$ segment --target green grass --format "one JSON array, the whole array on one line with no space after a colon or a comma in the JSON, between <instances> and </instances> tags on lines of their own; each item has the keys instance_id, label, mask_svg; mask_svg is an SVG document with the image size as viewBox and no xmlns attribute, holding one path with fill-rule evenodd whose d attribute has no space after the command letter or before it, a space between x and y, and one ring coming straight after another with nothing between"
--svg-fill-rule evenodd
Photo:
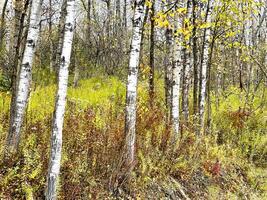
<instances>
[{"instance_id":1,"label":"green grass","mask_svg":"<svg viewBox=\"0 0 267 200\"><path fill-rule=\"evenodd\" d=\"M81 80L77 88L69 87L68 90L67 100L70 102L75 103L78 108L83 109L87 107L96 107L100 106L102 107L106 107L118 98L120 97L123 101L125 98L125 85L115 77L99 77L97 78L93 78L86 80ZM52 84L44 87L38 86L31 91L27 113L30 118L37 121L46 118L51 115L54 109L56 88L56 85ZM2 92L0 95L0 106L1 114L5 114L9 111L10 97L10 93Z\"/></svg>"},{"instance_id":2,"label":"green grass","mask_svg":"<svg viewBox=\"0 0 267 200\"><path fill-rule=\"evenodd\" d=\"M120 81L118 77L112 77L101 76L79 81L79 87L74 88L69 84L67 96L67 101L70 103L75 103L78 109L82 110L88 107L93 107L95 108L100 107L107 108L111 105L113 105L116 100L120 100L123 105L125 103L126 87L124 82ZM41 120L45 118L50 117L54 109L56 90L56 84L49 84L48 86L44 86L40 85L33 88L30 94L28 107L27 112L27 116L36 121ZM9 111L10 97L10 92L0 92L0 109L1 111L0 116L7 113ZM144 81L139 82L138 92L139 100L141 102L146 102L148 97L147 87L147 83ZM163 80L158 79L156 83L156 90L158 95L162 100L163 96Z\"/></svg>"}]
</instances>

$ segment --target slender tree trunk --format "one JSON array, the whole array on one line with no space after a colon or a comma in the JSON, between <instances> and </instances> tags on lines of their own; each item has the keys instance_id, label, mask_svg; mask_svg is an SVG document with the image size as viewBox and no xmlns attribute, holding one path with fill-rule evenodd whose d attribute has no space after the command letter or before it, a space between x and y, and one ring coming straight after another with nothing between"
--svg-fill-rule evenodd
<instances>
[{"instance_id":1,"label":"slender tree trunk","mask_svg":"<svg viewBox=\"0 0 267 200\"><path fill-rule=\"evenodd\" d=\"M131 45L129 63L129 68L127 85L126 104L126 116L125 123L126 145L126 165L130 166L134 160L135 145L136 129L135 130L136 122L136 107L137 91L138 69L140 53L142 33L144 13L144 0L135 0L135 8L133 20L133 29Z\"/></svg>"},{"instance_id":2,"label":"slender tree trunk","mask_svg":"<svg viewBox=\"0 0 267 200\"><path fill-rule=\"evenodd\" d=\"M127 0L124 0L123 11L123 25L126 30L127 28Z\"/></svg>"},{"instance_id":3,"label":"slender tree trunk","mask_svg":"<svg viewBox=\"0 0 267 200\"><path fill-rule=\"evenodd\" d=\"M116 30L120 32L121 30L121 9L120 6L121 8L120 0L116 0Z\"/></svg>"},{"instance_id":4,"label":"slender tree trunk","mask_svg":"<svg viewBox=\"0 0 267 200\"><path fill-rule=\"evenodd\" d=\"M17 150L20 138L22 124L26 107L27 105L30 88L32 64L34 55L36 48L37 41L39 33L39 27L41 12L41 8L42 0L37 0L32 2L28 33L27 36L26 45L22 60L19 76L18 84L17 89L17 94L15 98L15 102L14 106L15 106L14 114L10 115L14 118L10 119L12 123L9 129L9 132L7 140L7 148L9 152L15 151ZM11 108L11 112L13 111Z\"/></svg>"},{"instance_id":5,"label":"slender tree trunk","mask_svg":"<svg viewBox=\"0 0 267 200\"><path fill-rule=\"evenodd\" d=\"M189 38L185 38L185 46L184 53L185 63L183 77L183 93L182 104L182 108L184 119L187 123L188 122L189 114L189 84L191 68L192 64L193 64L191 60L191 37ZM188 0L187 5L187 10L186 19L189 21L184 23L184 27L186 30L190 26L192 14L192 4L191 0Z\"/></svg>"},{"instance_id":6,"label":"slender tree trunk","mask_svg":"<svg viewBox=\"0 0 267 200\"><path fill-rule=\"evenodd\" d=\"M155 27L155 21L154 17L155 13L155 4L154 0L151 1L152 5L150 9L150 21L151 25L150 32L150 61L149 59L150 65L149 82L149 91L150 103L152 104L154 97L154 72L155 68L154 59L154 52L155 40L154 42L155 36L154 37Z\"/></svg>"},{"instance_id":7,"label":"slender tree trunk","mask_svg":"<svg viewBox=\"0 0 267 200\"><path fill-rule=\"evenodd\" d=\"M74 37L73 52L73 59L74 57L73 61L74 60L73 64L74 66L74 73L73 86L75 89L78 85L80 73L80 69L77 57L77 46L76 48L75 43L78 44L76 29L75 30ZM76 22L75 23L76 25Z\"/></svg>"},{"instance_id":8,"label":"slender tree trunk","mask_svg":"<svg viewBox=\"0 0 267 200\"><path fill-rule=\"evenodd\" d=\"M87 3L87 38L88 36L87 40L89 40L89 45L91 41L91 39L90 41L91 37L91 0L88 0Z\"/></svg>"},{"instance_id":9,"label":"slender tree trunk","mask_svg":"<svg viewBox=\"0 0 267 200\"><path fill-rule=\"evenodd\" d=\"M240 67L238 67L239 73L239 86L241 93L243 90L243 80L241 79L243 79L242 75L243 77L242 73L243 69L243 62L239 60L239 54L241 53L238 53L242 50L236 49L236 59L237 57L236 61L236 65Z\"/></svg>"},{"instance_id":10,"label":"slender tree trunk","mask_svg":"<svg viewBox=\"0 0 267 200\"><path fill-rule=\"evenodd\" d=\"M244 31L245 45L247 46L249 53L253 55L252 48L252 32L253 24L251 19L248 19L246 22L245 26L244 24ZM247 86L246 91L246 98L245 107L249 102L250 86L252 74L252 66L253 68L251 61L249 61L246 63L247 69L247 76L246 81L245 81Z\"/></svg>"},{"instance_id":11,"label":"slender tree trunk","mask_svg":"<svg viewBox=\"0 0 267 200\"><path fill-rule=\"evenodd\" d=\"M267 16L266 14L265 21L266 21L265 28L265 51L264 62L266 66L267 64L267 52L266 54L267 50ZM267 5L267 2L266 3Z\"/></svg>"},{"instance_id":12,"label":"slender tree trunk","mask_svg":"<svg viewBox=\"0 0 267 200\"><path fill-rule=\"evenodd\" d=\"M197 45L196 28L197 30L196 23L196 0L193 0L193 11L192 22L193 26L192 35L192 42L193 50L192 48L193 54L193 74L194 79L193 86L193 110L194 120L194 124L197 124L196 119L197 119L198 109L198 81L199 83L198 74L197 56Z\"/></svg>"},{"instance_id":13,"label":"slender tree trunk","mask_svg":"<svg viewBox=\"0 0 267 200\"><path fill-rule=\"evenodd\" d=\"M80 73L79 64L78 66L76 62L74 72L74 74L73 86L75 89L78 85L78 84Z\"/></svg>"},{"instance_id":14,"label":"slender tree trunk","mask_svg":"<svg viewBox=\"0 0 267 200\"><path fill-rule=\"evenodd\" d=\"M5 14L7 6L8 0L5 0L3 5L2 14L1 12L1 17L0 26L1 24L0 31L0 48L2 48L4 36L5 26Z\"/></svg>"},{"instance_id":15,"label":"slender tree trunk","mask_svg":"<svg viewBox=\"0 0 267 200\"><path fill-rule=\"evenodd\" d=\"M50 55L50 71L51 73L54 69L55 64L54 63L54 47L53 40L52 25L52 0L49 0L49 18L48 22L49 30L49 39Z\"/></svg>"},{"instance_id":16,"label":"slender tree trunk","mask_svg":"<svg viewBox=\"0 0 267 200\"><path fill-rule=\"evenodd\" d=\"M11 55L10 54L15 49L12 49L12 45L14 45L14 42L11 37L12 28L12 23L6 24L6 18L8 17L7 14L12 10L12 6L13 6L11 1L5 0L3 6L0 23L0 53L3 54L6 52L9 54L8 58L9 58L9 62L5 65L1 66L3 67L3 76L7 78L11 78L10 74L11 70L10 71L11 62L14 61ZM18 24L19 21L14 21ZM13 17L12 14L9 16ZM14 35L16 34L15 32ZM5 47L4 45L5 42ZM4 50L3 52L1 51Z\"/></svg>"},{"instance_id":17,"label":"slender tree trunk","mask_svg":"<svg viewBox=\"0 0 267 200\"><path fill-rule=\"evenodd\" d=\"M60 170L60 166L62 143L62 133L64 117L66 100L67 91L68 77L71 53L74 32L75 4L75 0L67 0L66 9L66 16L64 30L64 39L62 51L61 56L61 61L59 69L58 78L58 85L54 113L52 125L51 142L51 148L49 166L47 180L47 189L46 200L52 200L56 199L56 189L58 181L58 178Z\"/></svg>"},{"instance_id":18,"label":"slender tree trunk","mask_svg":"<svg viewBox=\"0 0 267 200\"><path fill-rule=\"evenodd\" d=\"M179 137L179 133L180 103L179 98L180 100L180 84L181 74L183 66L182 55L182 46L180 43L182 42L181 37L180 35L174 34L174 38L173 57L173 65L174 63L172 74L172 82L173 80L172 87L172 115L173 135L173 142L175 143L178 141ZM182 26L183 22L182 16L177 16L177 21L175 25L175 30L179 30ZM179 2L179 8L183 8L184 6L183 2Z\"/></svg>"},{"instance_id":19,"label":"slender tree trunk","mask_svg":"<svg viewBox=\"0 0 267 200\"><path fill-rule=\"evenodd\" d=\"M167 118L167 123L168 125L171 120L171 116L172 100L172 71L173 63L171 59L170 60L170 56L172 53L171 49L173 45L172 30L171 28L167 28L165 33L166 41L166 47L165 66L165 101L167 112L166 116Z\"/></svg>"},{"instance_id":20,"label":"slender tree trunk","mask_svg":"<svg viewBox=\"0 0 267 200\"><path fill-rule=\"evenodd\" d=\"M112 16L111 1L112 0L106 0L107 11L108 13L107 12L107 17L106 32L107 38L109 38L111 34L112 26L112 19L111 21Z\"/></svg>"},{"instance_id":21,"label":"slender tree trunk","mask_svg":"<svg viewBox=\"0 0 267 200\"><path fill-rule=\"evenodd\" d=\"M216 105L215 103L216 107L216 111L218 111L220 103L220 99L218 98L220 98L221 86L221 72L219 69L216 75L216 88L215 92L216 100Z\"/></svg>"},{"instance_id":22,"label":"slender tree trunk","mask_svg":"<svg viewBox=\"0 0 267 200\"><path fill-rule=\"evenodd\" d=\"M14 122L16 107L17 85L17 75L20 52L22 48L21 40L23 32L24 22L25 16L26 16L29 3L29 1L27 0L24 5L24 12L21 11L23 11L22 7L21 0L18 1L20 2L15 2L14 5L15 5L14 10L14 24L12 40L12 47L10 50L10 56L9 63L10 67L9 71L11 78L11 89L12 95L11 93L10 112L10 116L9 127L13 126ZM11 129L10 127L9 129L9 134L7 138L7 144L10 136L12 136Z\"/></svg>"},{"instance_id":23,"label":"slender tree trunk","mask_svg":"<svg viewBox=\"0 0 267 200\"><path fill-rule=\"evenodd\" d=\"M7 144L10 143L9 141L12 135L11 127L13 126L14 117L15 113L15 103L17 92L16 94L17 88L16 84L17 78L17 70L19 55L20 44L20 40L22 32L21 27L21 20L20 22L21 16L21 8L14 7L14 12L15 10L14 19L14 24L12 42L12 47L10 51L10 55L9 64L11 66L9 72L10 70L11 80L11 93L12 91L10 106L10 110L9 133L7 139ZM15 4L16 7L19 4Z\"/></svg>"},{"instance_id":24,"label":"slender tree trunk","mask_svg":"<svg viewBox=\"0 0 267 200\"><path fill-rule=\"evenodd\" d=\"M121 15L121 0L116 0L116 24L115 29L117 41L116 40L117 45L121 52L123 52L122 40L123 36L122 22Z\"/></svg>"},{"instance_id":25,"label":"slender tree trunk","mask_svg":"<svg viewBox=\"0 0 267 200\"><path fill-rule=\"evenodd\" d=\"M91 16L91 10L93 6L92 4L93 4L92 0L87 0L87 27L86 38L87 36L86 41L86 45L88 57L91 61L92 59L92 52L93 48L92 45L91 28L92 23ZM77 70L78 73L74 73L78 76L73 77L76 78L74 77L79 77L79 68L78 70L77 68L78 72ZM76 33L75 34L76 36ZM76 70L76 67L75 69ZM78 79L77 80L78 82Z\"/></svg>"},{"instance_id":26,"label":"slender tree trunk","mask_svg":"<svg viewBox=\"0 0 267 200\"><path fill-rule=\"evenodd\" d=\"M144 10L145 8L145 10L143 22L142 26L141 41L140 54L139 58L140 56L139 60L140 60L139 64L142 63L143 59L143 52L144 40L145 36L144 38L145 24L147 23L149 10L148 6L145 6Z\"/></svg>"},{"instance_id":27,"label":"slender tree trunk","mask_svg":"<svg viewBox=\"0 0 267 200\"><path fill-rule=\"evenodd\" d=\"M210 41L209 43L211 33L211 29L210 27L205 29L203 45L203 55L202 59L201 80L200 94L199 109L199 115L200 133L203 134L204 132L204 121L205 101L206 92L207 74L207 70L209 59L209 53ZM213 0L209 0L207 6L206 23L210 24L211 22L211 16L213 9Z\"/></svg>"},{"instance_id":28,"label":"slender tree trunk","mask_svg":"<svg viewBox=\"0 0 267 200\"><path fill-rule=\"evenodd\" d=\"M54 70L55 68L57 72L59 70L58 67L60 66L60 62L63 44L64 32L65 21L66 15L66 4L67 0L63 0L61 8L60 18L58 26L58 30L57 47L56 54L55 65Z\"/></svg>"},{"instance_id":29,"label":"slender tree trunk","mask_svg":"<svg viewBox=\"0 0 267 200\"><path fill-rule=\"evenodd\" d=\"M211 100L211 73L212 61L213 51L215 43L215 39L216 35L214 30L212 40L210 46L210 50L208 62L207 79L207 106L208 104L207 109L207 129L210 134L210 132L212 119L211 117L212 113Z\"/></svg>"},{"instance_id":30,"label":"slender tree trunk","mask_svg":"<svg viewBox=\"0 0 267 200\"><path fill-rule=\"evenodd\" d=\"M22 58L24 54L26 46L27 39L27 35L29 30L29 25L30 17L31 17L30 13L32 2L31 0L27 0L24 5L24 9L21 16L20 30L22 31L21 33L20 42L19 40L20 44L17 46L20 46L19 53L19 58ZM18 62L18 67L21 66L21 59L19 59ZM39 33L42 29L42 23L40 23ZM35 45L38 46L39 46L39 42ZM20 69L21 68L18 68L18 72ZM37 49L36 50L37 52Z\"/></svg>"},{"instance_id":31,"label":"slender tree trunk","mask_svg":"<svg viewBox=\"0 0 267 200\"><path fill-rule=\"evenodd\" d=\"M3 24L4 32L2 40L2 46L5 41L5 48L6 52L9 52L12 47L12 29L13 23L10 23L6 24L6 20L8 16L9 18L9 19L14 17L14 7L13 3L14 1L9 0L7 3L7 5L5 11L6 13L4 17L5 18ZM25 5L27 2L28 1L25 1Z\"/></svg>"}]
</instances>

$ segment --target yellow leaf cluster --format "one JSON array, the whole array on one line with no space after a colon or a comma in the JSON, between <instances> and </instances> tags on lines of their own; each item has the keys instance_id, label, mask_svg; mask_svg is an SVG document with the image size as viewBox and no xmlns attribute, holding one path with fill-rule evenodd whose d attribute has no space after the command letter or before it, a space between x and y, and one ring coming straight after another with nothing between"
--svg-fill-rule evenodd
<instances>
[{"instance_id":1,"label":"yellow leaf cluster","mask_svg":"<svg viewBox=\"0 0 267 200\"><path fill-rule=\"evenodd\" d=\"M167 18L167 14L166 14L162 12L158 12L155 18L155 22L158 27L162 28L166 28L170 26L170 24Z\"/></svg>"},{"instance_id":2,"label":"yellow leaf cluster","mask_svg":"<svg viewBox=\"0 0 267 200\"><path fill-rule=\"evenodd\" d=\"M153 3L149 0L146 0L145 2L145 6L149 7L147 8L152 8Z\"/></svg>"}]
</instances>

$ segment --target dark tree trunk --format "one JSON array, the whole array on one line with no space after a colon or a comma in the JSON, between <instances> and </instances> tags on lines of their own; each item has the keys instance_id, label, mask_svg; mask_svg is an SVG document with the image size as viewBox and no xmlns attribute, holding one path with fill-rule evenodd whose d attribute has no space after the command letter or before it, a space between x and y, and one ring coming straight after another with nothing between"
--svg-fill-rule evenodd
<instances>
[{"instance_id":1,"label":"dark tree trunk","mask_svg":"<svg viewBox=\"0 0 267 200\"><path fill-rule=\"evenodd\" d=\"M1 23L0 32L0 48L2 48L4 36L5 26L5 14L8 1L9 0L5 0L2 11L1 16L1 21L0 25Z\"/></svg>"},{"instance_id":2,"label":"dark tree trunk","mask_svg":"<svg viewBox=\"0 0 267 200\"><path fill-rule=\"evenodd\" d=\"M150 103L152 104L154 97L154 72L155 68L154 57L154 49L155 43L154 39L155 39L154 33L155 29L155 22L154 18L155 12L155 5L154 0L150 3L152 3L152 7L150 9L150 21L151 25L150 32L150 65L149 82L149 91Z\"/></svg>"},{"instance_id":3,"label":"dark tree trunk","mask_svg":"<svg viewBox=\"0 0 267 200\"><path fill-rule=\"evenodd\" d=\"M126 30L127 27L127 0L124 0L123 11L123 25Z\"/></svg>"},{"instance_id":4,"label":"dark tree trunk","mask_svg":"<svg viewBox=\"0 0 267 200\"><path fill-rule=\"evenodd\" d=\"M198 81L199 83L198 75L198 71L199 71L197 63L197 45L196 28L196 0L193 0L193 17L192 21L193 25L192 36L192 40L193 50L192 48L193 54L193 76L194 80L193 85L193 112L194 116L196 116L198 112ZM196 117L193 118L196 119ZM194 122L196 122L195 119Z\"/></svg>"}]
</instances>

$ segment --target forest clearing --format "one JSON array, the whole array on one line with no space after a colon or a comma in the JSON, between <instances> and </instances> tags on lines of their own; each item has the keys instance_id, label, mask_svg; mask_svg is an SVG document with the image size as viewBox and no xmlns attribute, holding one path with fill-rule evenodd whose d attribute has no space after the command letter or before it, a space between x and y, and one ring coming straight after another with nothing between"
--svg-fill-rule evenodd
<instances>
[{"instance_id":1,"label":"forest clearing","mask_svg":"<svg viewBox=\"0 0 267 200\"><path fill-rule=\"evenodd\" d=\"M218 0L52 0L2 0L0 4L1 11L0 30L0 200L15 199L45 199L49 200L62 199L72 200L87 199L163 199L184 200L205 199L233 200L237 199L252 200L267 200L267 29L267 2L259 0L240 0L234 1Z\"/></svg>"}]
</instances>

